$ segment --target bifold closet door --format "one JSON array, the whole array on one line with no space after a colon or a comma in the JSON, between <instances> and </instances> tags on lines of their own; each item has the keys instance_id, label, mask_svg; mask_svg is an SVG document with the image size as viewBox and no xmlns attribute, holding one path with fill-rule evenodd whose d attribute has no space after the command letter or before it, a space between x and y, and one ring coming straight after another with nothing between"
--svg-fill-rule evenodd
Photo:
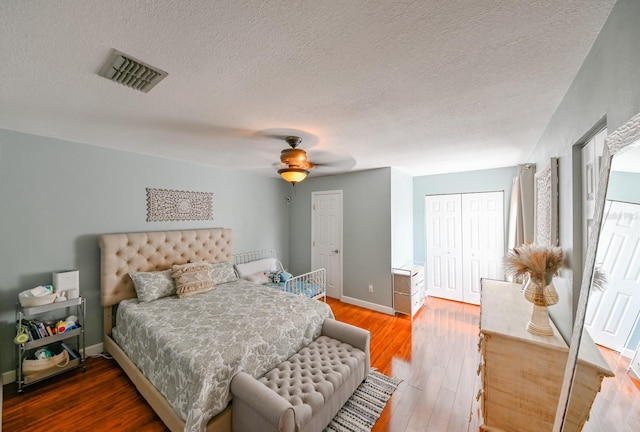
<instances>
[{"instance_id":1,"label":"bifold closet door","mask_svg":"<svg viewBox=\"0 0 640 432\"><path fill-rule=\"evenodd\" d=\"M428 295L459 301L463 301L462 280L462 230L461 207L461 195L443 195L427 196L425 212L426 220L426 247L427 251L426 268L427 291Z\"/></svg>"},{"instance_id":2,"label":"bifold closet door","mask_svg":"<svg viewBox=\"0 0 640 432\"><path fill-rule=\"evenodd\" d=\"M426 265L426 286L428 295L475 304L480 304L480 278L504 279L502 260L505 252L504 237L504 192L476 193L427 196L425 205Z\"/></svg>"},{"instance_id":3,"label":"bifold closet door","mask_svg":"<svg viewBox=\"0 0 640 432\"><path fill-rule=\"evenodd\" d=\"M462 240L463 258L462 262L463 268L463 301L467 303L480 304L480 278L486 278L504 280L504 269L502 261L505 254L503 192L489 192L487 193L471 193L462 195Z\"/></svg>"}]
</instances>

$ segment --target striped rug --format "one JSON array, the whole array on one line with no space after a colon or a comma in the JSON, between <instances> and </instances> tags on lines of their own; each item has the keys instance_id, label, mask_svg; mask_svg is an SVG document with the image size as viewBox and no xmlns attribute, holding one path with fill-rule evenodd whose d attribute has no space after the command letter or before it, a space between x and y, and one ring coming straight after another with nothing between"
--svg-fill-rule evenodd
<instances>
[{"instance_id":1,"label":"striped rug","mask_svg":"<svg viewBox=\"0 0 640 432\"><path fill-rule=\"evenodd\" d=\"M373 427L380 416L387 402L402 380L388 377L376 371L372 370L367 377L332 420L325 430L325 432L369 432Z\"/></svg>"}]
</instances>

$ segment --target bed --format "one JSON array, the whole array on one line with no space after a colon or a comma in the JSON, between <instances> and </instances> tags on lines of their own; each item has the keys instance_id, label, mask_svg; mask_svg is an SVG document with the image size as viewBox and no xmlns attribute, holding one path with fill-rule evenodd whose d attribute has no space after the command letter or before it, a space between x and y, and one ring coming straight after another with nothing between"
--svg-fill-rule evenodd
<instances>
[{"instance_id":1,"label":"bed","mask_svg":"<svg viewBox=\"0 0 640 432\"><path fill-rule=\"evenodd\" d=\"M231 280L215 285L215 289L184 298L171 295L147 301L137 296L129 272L158 275L173 265L204 261L217 265L232 265L232 230L220 229L154 232L104 235L100 237L101 259L101 300L104 310L104 347L116 360L169 429L173 431L231 431L230 380L240 369L257 377L269 370L320 335L323 320L334 316L327 304L277 290L266 290L261 286L242 280Z\"/></svg>"},{"instance_id":2,"label":"bed","mask_svg":"<svg viewBox=\"0 0 640 432\"><path fill-rule=\"evenodd\" d=\"M263 285L278 289L292 294L299 295L319 300L326 301L326 270L322 268L296 276L294 276L285 271L281 263L276 257L275 250L270 249L268 250L254 251L234 255L233 260L236 270L241 278L254 281Z\"/></svg>"}]
</instances>

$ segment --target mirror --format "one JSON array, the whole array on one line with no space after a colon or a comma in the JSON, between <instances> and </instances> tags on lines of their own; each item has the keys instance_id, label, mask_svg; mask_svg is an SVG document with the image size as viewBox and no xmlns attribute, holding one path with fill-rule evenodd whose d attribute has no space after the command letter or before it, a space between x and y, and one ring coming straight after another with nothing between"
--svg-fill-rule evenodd
<instances>
[{"instance_id":1,"label":"mirror","mask_svg":"<svg viewBox=\"0 0 640 432\"><path fill-rule=\"evenodd\" d=\"M588 355L587 351L594 348L589 330L585 330L585 322L594 334L598 331L594 326L602 325L596 322L597 311L605 301L610 301L620 287L616 286L618 277L613 265L616 256L621 257L620 243L616 244L611 243L620 241L619 235L611 231L617 220L632 226L632 216L640 206L630 206L616 202L621 200L619 186L629 170L640 171L640 114L638 114L607 137L603 154L595 207L579 297L567 363L553 430L557 432L574 430L568 424L567 419L572 400L580 397L579 383L575 379L579 356ZM591 288L594 282L594 275L596 268L611 272L604 293ZM634 330L635 317L630 317L632 332L640 330ZM630 254L640 261L640 249L638 255ZM629 333L618 337L628 339ZM634 190L640 190L639 183ZM627 309L636 308L630 304ZM628 191L635 188L627 186ZM640 179L640 173L631 173L637 175ZM600 279L596 275L596 283ZM608 190L611 183L612 189Z\"/></svg>"}]
</instances>

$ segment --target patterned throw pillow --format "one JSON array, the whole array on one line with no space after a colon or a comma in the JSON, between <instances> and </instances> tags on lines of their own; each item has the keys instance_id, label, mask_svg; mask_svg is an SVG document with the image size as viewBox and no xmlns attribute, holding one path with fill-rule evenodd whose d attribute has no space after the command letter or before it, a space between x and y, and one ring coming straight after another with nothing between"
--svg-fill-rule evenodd
<instances>
[{"instance_id":1,"label":"patterned throw pillow","mask_svg":"<svg viewBox=\"0 0 640 432\"><path fill-rule=\"evenodd\" d=\"M176 291L179 298L185 298L200 293L206 292L214 289L214 285L213 280L210 275L210 264L205 262L191 263L181 265L174 265L172 275L176 285Z\"/></svg>"},{"instance_id":2,"label":"patterned throw pillow","mask_svg":"<svg viewBox=\"0 0 640 432\"><path fill-rule=\"evenodd\" d=\"M225 261L224 262L210 263L210 275L215 285L223 284L225 283L234 281L238 279L232 263Z\"/></svg>"},{"instance_id":3,"label":"patterned throw pillow","mask_svg":"<svg viewBox=\"0 0 640 432\"><path fill-rule=\"evenodd\" d=\"M176 286L172 277L172 269L154 272L130 272L129 275L133 283L139 302L149 302L164 297L174 295L176 294Z\"/></svg>"}]
</instances>

